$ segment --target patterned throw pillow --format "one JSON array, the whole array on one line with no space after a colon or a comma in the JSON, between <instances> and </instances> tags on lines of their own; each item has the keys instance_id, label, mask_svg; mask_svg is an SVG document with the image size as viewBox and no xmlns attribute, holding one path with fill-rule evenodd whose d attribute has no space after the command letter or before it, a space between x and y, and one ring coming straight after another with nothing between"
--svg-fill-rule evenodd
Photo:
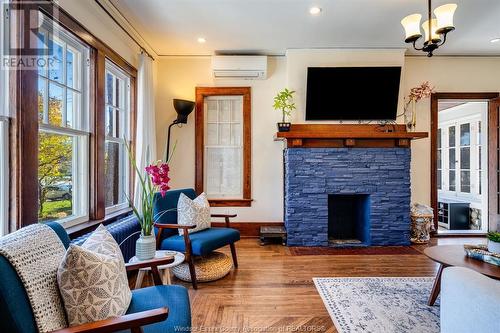
<instances>
[{"instance_id":1,"label":"patterned throw pillow","mask_svg":"<svg viewBox=\"0 0 500 333\"><path fill-rule=\"evenodd\" d=\"M188 232L191 233L203 230L211 227L210 218L210 208L208 200L205 193L200 194L198 197L193 200L186 196L185 194L181 193L179 199L177 207L178 217L178 225L196 225L196 228L192 229L188 229ZM179 234L183 236L183 230L179 228Z\"/></svg>"},{"instance_id":2,"label":"patterned throw pillow","mask_svg":"<svg viewBox=\"0 0 500 333\"><path fill-rule=\"evenodd\" d=\"M118 244L104 226L100 225L81 246L71 244L58 270L57 277L59 287L64 304L69 324L71 326L92 322L118 316L125 315L131 300L131 292L129 288L123 257Z\"/></svg>"}]
</instances>

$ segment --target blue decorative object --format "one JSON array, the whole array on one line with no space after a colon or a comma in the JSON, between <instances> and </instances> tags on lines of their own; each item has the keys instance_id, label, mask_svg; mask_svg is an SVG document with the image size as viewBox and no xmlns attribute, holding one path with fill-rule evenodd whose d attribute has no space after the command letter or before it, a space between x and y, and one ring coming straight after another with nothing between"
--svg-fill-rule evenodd
<instances>
[{"instance_id":1,"label":"blue decorative object","mask_svg":"<svg viewBox=\"0 0 500 333\"><path fill-rule=\"evenodd\" d=\"M290 148L285 150L285 224L288 238L287 246L328 246L328 205L329 195L353 195L358 194L369 196L370 207L369 212L369 231L363 245L369 246L396 245L410 245L410 165L411 153L409 148Z\"/></svg>"}]
</instances>

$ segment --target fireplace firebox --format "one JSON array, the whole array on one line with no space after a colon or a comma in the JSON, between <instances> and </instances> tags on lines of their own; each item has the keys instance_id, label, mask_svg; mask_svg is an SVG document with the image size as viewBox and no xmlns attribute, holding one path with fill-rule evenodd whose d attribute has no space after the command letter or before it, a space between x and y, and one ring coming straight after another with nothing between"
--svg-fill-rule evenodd
<instances>
[{"instance_id":1,"label":"fireplace firebox","mask_svg":"<svg viewBox=\"0 0 500 333\"><path fill-rule=\"evenodd\" d=\"M330 194L328 197L328 238L330 243L334 245L369 245L370 235L370 196L367 194Z\"/></svg>"}]
</instances>

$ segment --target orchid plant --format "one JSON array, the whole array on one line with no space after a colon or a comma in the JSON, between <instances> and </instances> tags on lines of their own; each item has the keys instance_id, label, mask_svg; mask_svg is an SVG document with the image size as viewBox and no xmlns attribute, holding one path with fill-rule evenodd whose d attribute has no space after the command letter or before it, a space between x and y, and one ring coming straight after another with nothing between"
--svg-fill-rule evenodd
<instances>
[{"instance_id":1,"label":"orchid plant","mask_svg":"<svg viewBox=\"0 0 500 333\"><path fill-rule=\"evenodd\" d=\"M156 216L154 214L154 205L157 192L163 197L170 188L169 184L170 180L169 173L169 161L158 161L147 166L142 173L138 167L135 159L129 145L127 143L126 146L131 164L133 167L140 183L141 191L140 209L128 198L129 203L134 213L138 220L141 227L141 234L145 236L152 236L154 231L153 229Z\"/></svg>"}]
</instances>

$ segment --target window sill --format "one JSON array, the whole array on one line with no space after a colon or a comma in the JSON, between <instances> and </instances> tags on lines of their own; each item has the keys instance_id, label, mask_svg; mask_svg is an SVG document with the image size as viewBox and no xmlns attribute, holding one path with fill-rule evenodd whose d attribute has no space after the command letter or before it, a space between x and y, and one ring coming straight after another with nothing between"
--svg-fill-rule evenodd
<instances>
[{"instance_id":1,"label":"window sill","mask_svg":"<svg viewBox=\"0 0 500 333\"><path fill-rule=\"evenodd\" d=\"M210 206L213 207L251 207L251 202L252 204L253 199L209 199Z\"/></svg>"},{"instance_id":2,"label":"window sill","mask_svg":"<svg viewBox=\"0 0 500 333\"><path fill-rule=\"evenodd\" d=\"M65 227L66 231L71 239L73 239L92 231L100 224L104 224L105 225L115 221L124 216L129 215L133 210L129 207L109 214L105 218L98 220L91 220L66 228Z\"/></svg>"}]
</instances>

